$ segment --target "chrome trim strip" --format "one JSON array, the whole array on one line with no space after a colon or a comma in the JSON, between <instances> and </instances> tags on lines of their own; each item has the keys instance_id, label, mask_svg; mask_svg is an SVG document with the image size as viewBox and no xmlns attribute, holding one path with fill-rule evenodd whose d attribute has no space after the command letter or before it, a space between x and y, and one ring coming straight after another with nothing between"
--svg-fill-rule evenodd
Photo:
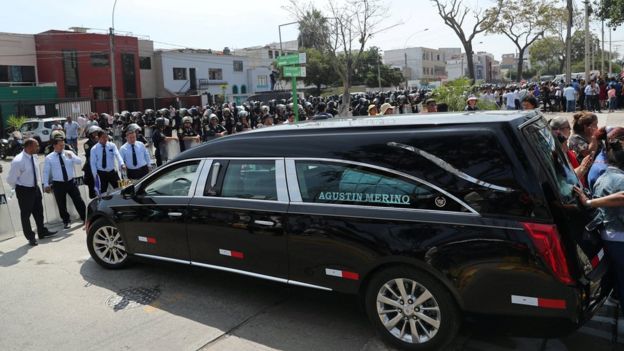
<instances>
[{"instance_id":1,"label":"chrome trim strip","mask_svg":"<svg viewBox=\"0 0 624 351\"><path fill-rule=\"evenodd\" d=\"M427 223L465 226L513 230L522 231L525 229L518 227L509 227L484 224L459 222L438 221L425 219L392 219L398 221ZM329 211L326 213L320 214L316 214L308 212L293 210L291 206L288 212L289 214L312 215L336 217L358 218L365 219L370 219L387 221L388 217L379 217L364 215L359 216L343 214L338 214L333 211ZM460 215L478 218L481 216L470 213L440 212L446 215ZM307 205L332 207L336 206L333 204L303 203ZM397 209L373 207L368 206L367 209L382 210L390 210L397 211ZM412 210L410 211L424 211L437 212L432 210ZM347 207L352 205L343 205ZM358 207L357 205L352 207Z\"/></svg>"},{"instance_id":2,"label":"chrome trim strip","mask_svg":"<svg viewBox=\"0 0 624 351\"><path fill-rule=\"evenodd\" d=\"M204 163L199 175L197 182L197 186L196 186L194 195L195 197L202 196L203 196L204 191L207 180L208 175L212 166L212 159L207 159Z\"/></svg>"},{"instance_id":3,"label":"chrome trim strip","mask_svg":"<svg viewBox=\"0 0 624 351\"><path fill-rule=\"evenodd\" d=\"M444 211L424 209L401 208L395 207L381 207L369 205L358 205L344 204L324 203L320 203L302 202L295 205L300 205L320 207L324 207L335 208L335 206L339 206L343 208L362 209L366 209L384 211L388 212L393 211L421 213L435 214L452 215L462 216L469 217L482 217L478 214L466 212Z\"/></svg>"},{"instance_id":4,"label":"chrome trim strip","mask_svg":"<svg viewBox=\"0 0 624 351\"><path fill-rule=\"evenodd\" d=\"M365 163L354 161L337 159L321 158L306 158L297 157L293 158L288 158L288 160L292 160L329 162L350 164L379 170L407 178L430 187L436 190L457 202L458 203L474 214L479 215L479 213L460 199L437 186L429 182L414 176L401 172L387 168ZM456 212L448 211L444 213L454 213Z\"/></svg>"},{"instance_id":5,"label":"chrome trim strip","mask_svg":"<svg viewBox=\"0 0 624 351\"><path fill-rule=\"evenodd\" d=\"M331 288L305 283L293 280L291 280L250 272L231 268L214 265L191 261L182 260L159 256L146 254L141 254L135 253L134 255L147 258L152 259L176 263L188 264L195 266L229 272L253 277L287 284L328 291L332 291Z\"/></svg>"},{"instance_id":6,"label":"chrome trim strip","mask_svg":"<svg viewBox=\"0 0 624 351\"><path fill-rule=\"evenodd\" d=\"M542 118L542 114L537 112L534 112L536 115L527 121L524 122L517 127L519 131L520 130L521 130L528 125L533 123L541 118ZM548 123L547 124L548 126Z\"/></svg>"},{"instance_id":7,"label":"chrome trim strip","mask_svg":"<svg viewBox=\"0 0 624 351\"><path fill-rule=\"evenodd\" d=\"M199 199L207 199L224 202L230 201L247 202L269 203L272 204L283 204L287 205L290 203L287 201L283 201L255 199L235 198L231 197L219 197L203 196ZM189 205L196 206L214 207L227 208L232 208L229 206L210 205L204 204L192 203Z\"/></svg>"},{"instance_id":8,"label":"chrome trim strip","mask_svg":"<svg viewBox=\"0 0 624 351\"><path fill-rule=\"evenodd\" d=\"M156 174L160 173L166 169L170 167L179 163L194 161L200 161L199 165L198 166L202 164L200 163L206 159L204 158L188 158L190 159L179 160L172 163L168 163L163 165L159 167L152 173L148 174L148 176L142 178L139 182L135 184L135 188L139 187L140 185L148 179L152 179Z\"/></svg>"},{"instance_id":9,"label":"chrome trim strip","mask_svg":"<svg viewBox=\"0 0 624 351\"><path fill-rule=\"evenodd\" d=\"M198 178L202 171L205 161L206 160L202 159L199 164L197 170L196 168L195 176L189 188L189 190L187 194L188 197L192 197L196 191L197 183Z\"/></svg>"},{"instance_id":10,"label":"chrome trim strip","mask_svg":"<svg viewBox=\"0 0 624 351\"><path fill-rule=\"evenodd\" d=\"M278 201L287 202L289 201L289 196L287 186L287 181L285 172L284 159L275 160L275 182L278 200Z\"/></svg>"},{"instance_id":11,"label":"chrome trim strip","mask_svg":"<svg viewBox=\"0 0 624 351\"><path fill-rule=\"evenodd\" d=\"M302 198L301 196L300 189L296 172L296 167L294 159L286 159L285 161L286 169L286 173L288 189L289 194L292 202L302 202Z\"/></svg>"},{"instance_id":12,"label":"chrome trim strip","mask_svg":"<svg viewBox=\"0 0 624 351\"><path fill-rule=\"evenodd\" d=\"M275 222L270 221L258 220L254 220L254 223L259 225L268 226L274 226L275 224Z\"/></svg>"},{"instance_id":13,"label":"chrome trim strip","mask_svg":"<svg viewBox=\"0 0 624 351\"><path fill-rule=\"evenodd\" d=\"M183 260L165 257L153 255L135 253L134 255L138 256L152 259L165 261L169 262L187 264L191 264L191 261L187 260Z\"/></svg>"},{"instance_id":14,"label":"chrome trim strip","mask_svg":"<svg viewBox=\"0 0 624 351\"><path fill-rule=\"evenodd\" d=\"M270 276L260 274L241 270L225 267L214 265L197 262L191 261L191 265L196 266L218 270L245 275L254 277L273 281L287 284L288 280L287 279Z\"/></svg>"},{"instance_id":15,"label":"chrome trim strip","mask_svg":"<svg viewBox=\"0 0 624 351\"><path fill-rule=\"evenodd\" d=\"M293 285L310 288L313 288L328 291L332 291L332 289L330 288L325 287L311 284L301 282L292 280L288 280L288 284Z\"/></svg>"}]
</instances>

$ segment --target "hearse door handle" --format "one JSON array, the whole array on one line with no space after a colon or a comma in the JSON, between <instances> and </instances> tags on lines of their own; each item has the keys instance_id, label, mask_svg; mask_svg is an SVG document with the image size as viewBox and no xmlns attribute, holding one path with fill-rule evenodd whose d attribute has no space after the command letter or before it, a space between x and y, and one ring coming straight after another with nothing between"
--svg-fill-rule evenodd
<instances>
[{"instance_id":1,"label":"hearse door handle","mask_svg":"<svg viewBox=\"0 0 624 351\"><path fill-rule=\"evenodd\" d=\"M271 221L259 220L254 220L254 223L258 225L265 226L273 227L275 224L275 223Z\"/></svg>"},{"instance_id":2,"label":"hearse door handle","mask_svg":"<svg viewBox=\"0 0 624 351\"><path fill-rule=\"evenodd\" d=\"M169 212L168 215L170 217L180 217L184 214L181 212Z\"/></svg>"}]
</instances>

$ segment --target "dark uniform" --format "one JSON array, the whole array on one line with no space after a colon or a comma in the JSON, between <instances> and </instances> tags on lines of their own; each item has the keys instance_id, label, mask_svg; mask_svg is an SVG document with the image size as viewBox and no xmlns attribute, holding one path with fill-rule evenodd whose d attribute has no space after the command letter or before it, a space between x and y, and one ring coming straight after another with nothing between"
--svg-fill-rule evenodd
<instances>
[{"instance_id":1,"label":"dark uniform","mask_svg":"<svg viewBox=\"0 0 624 351\"><path fill-rule=\"evenodd\" d=\"M97 195L94 188L95 184L92 173L90 165L90 153L91 149L97 142L92 139L88 139L83 145L85 153L86 161L82 169L84 173L83 179L84 183L88 186L89 192L89 197L92 198L96 197Z\"/></svg>"},{"instance_id":2,"label":"dark uniform","mask_svg":"<svg viewBox=\"0 0 624 351\"><path fill-rule=\"evenodd\" d=\"M151 138L155 149L154 153L157 167L162 165L161 149L161 145L165 143L164 142L165 136L163 132L160 128L156 128L153 132L152 134L152 138Z\"/></svg>"},{"instance_id":3,"label":"dark uniform","mask_svg":"<svg viewBox=\"0 0 624 351\"><path fill-rule=\"evenodd\" d=\"M198 133L191 127L189 128L180 128L178 131L178 136L180 144L180 149L181 153L182 151L186 150L187 143L185 142L184 137L194 137L198 136Z\"/></svg>"}]
</instances>

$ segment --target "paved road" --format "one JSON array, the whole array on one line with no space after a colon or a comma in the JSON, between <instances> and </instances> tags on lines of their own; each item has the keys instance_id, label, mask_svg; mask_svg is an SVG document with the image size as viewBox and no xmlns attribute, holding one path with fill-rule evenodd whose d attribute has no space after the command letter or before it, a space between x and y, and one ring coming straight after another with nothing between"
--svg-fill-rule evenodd
<instances>
[{"instance_id":1,"label":"paved road","mask_svg":"<svg viewBox=\"0 0 624 351\"><path fill-rule=\"evenodd\" d=\"M390 350L376 336L352 296L293 287L217 271L156 262L137 264L127 269L116 271L103 270L89 257L86 247L84 230L77 225L57 237L41 240L39 247L30 248L20 233L16 238L0 242L0 349L5 350L253 350ZM541 350L624 350L624 321L620 319L619 344L611 344L614 307L606 306L592 321L575 333L564 338L547 339L511 337L469 325L464 327L453 350L478 351ZM7 171L1 175L3 183ZM611 123L607 116L604 123Z\"/></svg>"}]
</instances>

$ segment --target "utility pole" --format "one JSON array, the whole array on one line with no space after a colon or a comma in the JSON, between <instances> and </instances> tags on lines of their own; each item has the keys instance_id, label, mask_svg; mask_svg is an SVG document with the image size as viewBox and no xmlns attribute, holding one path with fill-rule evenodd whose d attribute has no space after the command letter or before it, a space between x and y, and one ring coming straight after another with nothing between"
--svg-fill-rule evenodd
<instances>
[{"instance_id":1,"label":"utility pole","mask_svg":"<svg viewBox=\"0 0 624 351\"><path fill-rule=\"evenodd\" d=\"M605 53L604 36L604 20L601 20L601 43L602 47L601 56L601 66L600 64L601 70L601 74L600 74L603 79L605 78L605 73L604 66L605 56L604 51Z\"/></svg>"},{"instance_id":2,"label":"utility pole","mask_svg":"<svg viewBox=\"0 0 624 351\"><path fill-rule=\"evenodd\" d=\"M609 74L612 74L612 58L613 60L612 51L612 46L611 33L612 31L610 27L609 28L609 53L608 58L609 56L609 62L608 66Z\"/></svg>"},{"instance_id":3,"label":"utility pole","mask_svg":"<svg viewBox=\"0 0 624 351\"><path fill-rule=\"evenodd\" d=\"M378 60L377 67L377 72L378 86L380 92L382 89L381 79L380 70L380 64Z\"/></svg>"},{"instance_id":4,"label":"utility pole","mask_svg":"<svg viewBox=\"0 0 624 351\"><path fill-rule=\"evenodd\" d=\"M585 66L585 80L587 84L589 82L590 74L590 42L589 21L589 0L584 0L585 10L585 52L584 56Z\"/></svg>"},{"instance_id":5,"label":"utility pole","mask_svg":"<svg viewBox=\"0 0 624 351\"><path fill-rule=\"evenodd\" d=\"M407 91L408 87L408 71L407 54L407 50L406 48L404 53L405 69L405 88Z\"/></svg>"},{"instance_id":6,"label":"utility pole","mask_svg":"<svg viewBox=\"0 0 624 351\"><path fill-rule=\"evenodd\" d=\"M114 39L114 21L115 9L117 1L115 0L113 7L112 14L112 25L110 29L109 37L110 55L111 80L111 90L113 106L113 114L119 112L117 97L116 73L115 68L115 62Z\"/></svg>"},{"instance_id":7,"label":"utility pole","mask_svg":"<svg viewBox=\"0 0 624 351\"><path fill-rule=\"evenodd\" d=\"M571 83L571 30L573 23L573 0L567 0L568 21L567 25L566 40L566 54L565 71L566 77L565 79L566 83Z\"/></svg>"}]
</instances>

